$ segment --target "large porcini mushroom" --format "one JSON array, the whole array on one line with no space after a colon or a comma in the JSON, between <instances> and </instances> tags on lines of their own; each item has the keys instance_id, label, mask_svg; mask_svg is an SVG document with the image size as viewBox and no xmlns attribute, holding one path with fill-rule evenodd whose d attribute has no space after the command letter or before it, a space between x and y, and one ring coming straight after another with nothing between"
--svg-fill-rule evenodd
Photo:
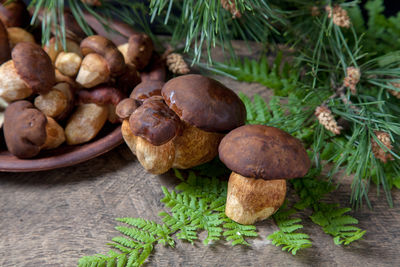
<instances>
[{"instance_id":1,"label":"large porcini mushroom","mask_svg":"<svg viewBox=\"0 0 400 267\"><path fill-rule=\"evenodd\" d=\"M8 34L6 29L2 22L0 20L0 64L2 64L7 61L11 58L11 50L9 44Z\"/></svg>"},{"instance_id":2,"label":"large porcini mushroom","mask_svg":"<svg viewBox=\"0 0 400 267\"><path fill-rule=\"evenodd\" d=\"M123 122L122 131L125 141L134 153L147 161L143 166L153 173L158 174L163 173L172 167L184 169L199 165L212 160L218 153L218 145L225 133L244 124L246 113L244 105L235 93L217 81L200 75L188 75L175 78L167 82L161 90L162 98L156 95L146 99L148 92L143 94L144 104L133 112L129 119L129 126L126 117ZM164 110L166 106L180 118L179 133L173 137L169 136L169 142L163 145L169 144L168 153L166 153L167 149L162 148L162 153L156 154L158 142L142 142L138 145L134 127L139 118L136 114L140 112L147 115L149 120L163 120L171 116ZM167 105L163 104L163 112L153 112L154 108L149 108L147 103L152 103L151 99L163 99ZM160 132L156 132L161 135L159 138L166 137ZM163 166L157 170L156 166ZM149 169L145 166L154 166ZM140 96L135 96L139 101ZM169 167L165 165L168 161Z\"/></svg>"},{"instance_id":3,"label":"large porcini mushroom","mask_svg":"<svg viewBox=\"0 0 400 267\"><path fill-rule=\"evenodd\" d=\"M4 63L0 68L0 75L3 79L0 79L0 97L1 97L10 102L28 97L33 93L43 94L50 91L55 82L55 72L49 57L40 46L36 45L36 44L23 42L16 45L12 52L12 60Z\"/></svg>"},{"instance_id":4,"label":"large porcini mushroom","mask_svg":"<svg viewBox=\"0 0 400 267\"><path fill-rule=\"evenodd\" d=\"M310 160L304 147L300 141L287 133L277 128L263 125L245 125L232 131L223 138L219 146L219 156L221 160L232 172L228 184L228 189L226 207L225 213L228 217L237 222L243 224L252 224L256 222L267 218L277 211L284 201L286 193L286 179L290 179L304 176L308 171L310 167Z\"/></svg>"},{"instance_id":5,"label":"large porcini mushroom","mask_svg":"<svg viewBox=\"0 0 400 267\"><path fill-rule=\"evenodd\" d=\"M76 80L81 85L86 88L91 88L95 86L108 81L110 77L115 77L125 73L125 63L122 55L112 41L109 40L104 37L97 35L86 37L80 44L82 55L84 56Z\"/></svg>"},{"instance_id":6,"label":"large porcini mushroom","mask_svg":"<svg viewBox=\"0 0 400 267\"><path fill-rule=\"evenodd\" d=\"M55 121L50 118L48 118L40 111L35 108L30 102L23 100L12 103L7 108L4 117L4 134L6 143L9 151L18 158L30 158L35 156L39 153L41 149L49 149L57 147L64 142L65 138L63 130Z\"/></svg>"}]
</instances>

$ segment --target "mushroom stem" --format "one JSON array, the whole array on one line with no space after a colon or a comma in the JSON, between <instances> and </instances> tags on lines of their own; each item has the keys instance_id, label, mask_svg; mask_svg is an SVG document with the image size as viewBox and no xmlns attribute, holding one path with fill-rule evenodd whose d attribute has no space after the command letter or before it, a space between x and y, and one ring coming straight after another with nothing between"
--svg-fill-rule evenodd
<instances>
[{"instance_id":1,"label":"mushroom stem","mask_svg":"<svg viewBox=\"0 0 400 267\"><path fill-rule=\"evenodd\" d=\"M108 81L110 76L110 71L108 67L105 59L101 56L95 53L91 53L84 57L81 64L76 80L79 84L86 88L91 88L95 86Z\"/></svg>"},{"instance_id":2,"label":"mushroom stem","mask_svg":"<svg viewBox=\"0 0 400 267\"><path fill-rule=\"evenodd\" d=\"M227 199L225 213L232 220L241 224L253 224L257 221L264 220L276 212L283 203L286 195L286 179L269 180L249 178L236 173L232 172L229 179L228 186Z\"/></svg>"},{"instance_id":3,"label":"mushroom stem","mask_svg":"<svg viewBox=\"0 0 400 267\"><path fill-rule=\"evenodd\" d=\"M64 129L52 118L48 116L47 115L46 134L46 140L44 144L42 145L41 149L52 149L56 148L62 144L65 140L65 138Z\"/></svg>"}]
</instances>

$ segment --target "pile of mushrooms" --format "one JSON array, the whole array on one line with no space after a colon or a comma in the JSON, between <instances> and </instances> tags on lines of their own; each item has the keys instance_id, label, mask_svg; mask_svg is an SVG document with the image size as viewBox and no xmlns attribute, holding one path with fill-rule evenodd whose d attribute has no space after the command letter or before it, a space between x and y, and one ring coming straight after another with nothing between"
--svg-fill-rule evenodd
<instances>
[{"instance_id":1,"label":"pile of mushrooms","mask_svg":"<svg viewBox=\"0 0 400 267\"><path fill-rule=\"evenodd\" d=\"M122 120L122 133L125 141L145 169L154 174L161 174L166 172L171 168L187 169L211 161L218 153L218 146L224 134L244 124L246 115L244 104L234 92L215 80L200 75L190 74L173 78L164 84L157 81L148 80L136 86L129 98L122 101L117 107L117 114Z\"/></svg>"},{"instance_id":2,"label":"pile of mushrooms","mask_svg":"<svg viewBox=\"0 0 400 267\"><path fill-rule=\"evenodd\" d=\"M0 8L0 99L2 104L0 111L0 128L9 152L20 158L31 158L39 154L41 150L55 149L64 143L71 145L78 145L93 140L107 123L121 123L115 111L118 103L127 96L137 84L148 79L150 73L155 69L156 74L150 74L156 77L165 78L165 67L155 54L152 41L147 35L133 31L126 25L128 36L119 39L125 43L118 43L119 47L109 39L100 35L86 37L68 10L64 14L67 35L65 46L53 37L44 48L36 44L34 34L25 30L30 20L30 16L23 1L15 1L8 3L2 0ZM139 72L143 72L143 81Z\"/></svg>"}]
</instances>

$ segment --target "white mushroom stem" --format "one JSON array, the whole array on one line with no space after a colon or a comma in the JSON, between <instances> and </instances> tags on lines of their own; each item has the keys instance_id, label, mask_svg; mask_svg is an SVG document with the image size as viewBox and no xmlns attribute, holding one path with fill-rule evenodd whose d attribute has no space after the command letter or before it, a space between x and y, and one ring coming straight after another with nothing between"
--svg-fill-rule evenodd
<instances>
[{"instance_id":1,"label":"white mushroom stem","mask_svg":"<svg viewBox=\"0 0 400 267\"><path fill-rule=\"evenodd\" d=\"M232 220L241 224L253 224L258 221L264 220L276 212L283 203L286 195L286 179L273 180L269 180L249 178L236 173L232 171L228 184L227 199L225 212L228 217L232 219Z\"/></svg>"},{"instance_id":2,"label":"white mushroom stem","mask_svg":"<svg viewBox=\"0 0 400 267\"><path fill-rule=\"evenodd\" d=\"M52 149L56 148L62 144L65 140L65 136L64 129L52 118L48 116L47 115L46 134L46 140L44 144L42 145L41 149Z\"/></svg>"},{"instance_id":3,"label":"white mushroom stem","mask_svg":"<svg viewBox=\"0 0 400 267\"><path fill-rule=\"evenodd\" d=\"M30 96L33 92L31 88L29 88L25 82L19 76L12 60L10 60L0 65L0 96L7 101L10 102L18 100L23 99Z\"/></svg>"},{"instance_id":4,"label":"white mushroom stem","mask_svg":"<svg viewBox=\"0 0 400 267\"><path fill-rule=\"evenodd\" d=\"M60 52L56 59L55 63L55 67L63 74L70 77L74 77L78 72L81 65L82 60L80 56L78 54L71 52Z\"/></svg>"},{"instance_id":5,"label":"white mushroom stem","mask_svg":"<svg viewBox=\"0 0 400 267\"><path fill-rule=\"evenodd\" d=\"M91 88L95 86L108 81L110 76L110 71L107 64L106 60L101 56L95 53L91 53L84 57L81 64L78 75L77 74L76 82L86 88Z\"/></svg>"}]
</instances>

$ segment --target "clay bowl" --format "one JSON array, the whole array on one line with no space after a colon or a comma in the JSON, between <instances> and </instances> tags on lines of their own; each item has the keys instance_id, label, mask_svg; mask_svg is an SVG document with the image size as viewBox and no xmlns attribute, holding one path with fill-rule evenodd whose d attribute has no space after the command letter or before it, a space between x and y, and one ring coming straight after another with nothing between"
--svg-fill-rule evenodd
<instances>
[{"instance_id":1,"label":"clay bowl","mask_svg":"<svg viewBox=\"0 0 400 267\"><path fill-rule=\"evenodd\" d=\"M109 125L101 131L95 139L88 143L74 146L63 145L57 149L46 151L41 151L37 157L30 159L19 159L8 152L4 144L0 144L0 171L7 172L26 172L48 170L64 167L71 166L88 160L94 158L111 150L123 142L120 125Z\"/></svg>"}]
</instances>

